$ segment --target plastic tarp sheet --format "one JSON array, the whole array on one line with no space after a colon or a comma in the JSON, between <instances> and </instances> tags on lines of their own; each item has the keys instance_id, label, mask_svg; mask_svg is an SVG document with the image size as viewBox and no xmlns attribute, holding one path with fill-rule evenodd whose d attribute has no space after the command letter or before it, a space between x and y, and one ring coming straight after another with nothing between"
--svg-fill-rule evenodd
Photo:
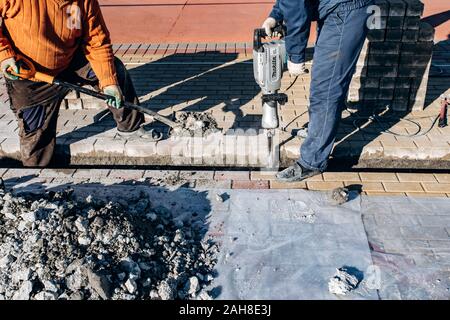
<instances>
[{"instance_id":1,"label":"plastic tarp sheet","mask_svg":"<svg viewBox=\"0 0 450 320\"><path fill-rule=\"evenodd\" d=\"M187 188L169 189L163 187L118 185L110 186L72 185L79 195L93 194L113 199L120 193L122 199L144 192L149 194L154 206L162 205L170 209L174 215L182 218L195 214L203 218L205 235L211 236L221 245L216 270L216 277L210 288L217 299L409 299L450 298L450 249L443 246L439 263L433 262L420 264L418 258L426 259L425 255L408 247L406 251L391 252L385 248L387 240L399 241L389 228L389 222L385 225L374 222L374 215L382 215L393 218L397 223L409 215L417 213L425 217L435 215L450 221L450 199L398 197L361 197L352 192L350 201L340 206L331 204L326 193L300 190L200 190ZM356 289L345 295L332 295L328 289L329 280L334 276L336 269L344 266L353 268L362 274L362 280ZM64 186L53 186L59 189Z\"/></svg>"}]
</instances>

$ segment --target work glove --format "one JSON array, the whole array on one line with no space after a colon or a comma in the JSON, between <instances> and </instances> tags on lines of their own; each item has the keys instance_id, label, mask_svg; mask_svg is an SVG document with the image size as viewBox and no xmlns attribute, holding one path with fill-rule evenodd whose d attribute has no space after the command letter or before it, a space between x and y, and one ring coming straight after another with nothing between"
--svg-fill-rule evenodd
<instances>
[{"instance_id":1,"label":"work glove","mask_svg":"<svg viewBox=\"0 0 450 320\"><path fill-rule=\"evenodd\" d=\"M19 73L19 69L17 64L15 58L11 57L1 62L1 67L0 65L1 70L5 77L11 80L16 80L20 79L18 77L13 75L8 72L8 69L11 68L15 73Z\"/></svg>"},{"instance_id":2,"label":"work glove","mask_svg":"<svg viewBox=\"0 0 450 320\"><path fill-rule=\"evenodd\" d=\"M262 26L262 28L264 28L266 33L268 37L276 37L280 35L278 33L274 33L273 30L276 26L277 25L277 21L273 18L272 17L268 17L264 22Z\"/></svg>"},{"instance_id":3,"label":"work glove","mask_svg":"<svg viewBox=\"0 0 450 320\"><path fill-rule=\"evenodd\" d=\"M309 73L309 71L306 67L305 63L294 63L288 60L288 65L287 63L288 69L288 70L291 76L298 76Z\"/></svg>"},{"instance_id":4,"label":"work glove","mask_svg":"<svg viewBox=\"0 0 450 320\"><path fill-rule=\"evenodd\" d=\"M107 99L106 98L106 102L109 107L113 107L114 108L119 109L122 107L123 103L123 96L120 87L116 85L111 85L104 88L103 89L103 93L106 95L114 97L115 98Z\"/></svg>"}]
</instances>

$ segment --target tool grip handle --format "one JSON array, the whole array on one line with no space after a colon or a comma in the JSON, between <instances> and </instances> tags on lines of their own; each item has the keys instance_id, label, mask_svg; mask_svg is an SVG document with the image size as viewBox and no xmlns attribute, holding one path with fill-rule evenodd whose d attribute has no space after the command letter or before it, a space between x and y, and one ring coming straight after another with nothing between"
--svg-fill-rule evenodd
<instances>
[{"instance_id":1,"label":"tool grip handle","mask_svg":"<svg viewBox=\"0 0 450 320\"><path fill-rule=\"evenodd\" d=\"M264 28L259 28L254 30L254 42L253 47L254 45L254 50L259 51L262 47L262 40L263 38L267 38L268 36ZM281 35L281 38L285 37L286 33L285 27L281 24L277 24L273 29L273 33L277 33Z\"/></svg>"},{"instance_id":2,"label":"tool grip handle","mask_svg":"<svg viewBox=\"0 0 450 320\"><path fill-rule=\"evenodd\" d=\"M39 81L48 83L53 85L54 77L40 72L37 72L33 64L30 60L25 57L21 55L16 55L15 59L18 67L19 71L18 73L14 71L11 67L7 69L7 72L12 75L24 80Z\"/></svg>"}]
</instances>

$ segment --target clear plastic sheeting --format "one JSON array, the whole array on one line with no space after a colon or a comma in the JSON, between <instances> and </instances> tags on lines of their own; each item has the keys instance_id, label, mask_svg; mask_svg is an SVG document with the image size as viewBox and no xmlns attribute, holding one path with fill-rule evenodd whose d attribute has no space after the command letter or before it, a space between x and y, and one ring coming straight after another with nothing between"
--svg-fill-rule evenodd
<instances>
[{"instance_id":1,"label":"clear plastic sheeting","mask_svg":"<svg viewBox=\"0 0 450 320\"><path fill-rule=\"evenodd\" d=\"M48 188L73 187L78 195L84 197L90 194L115 200L120 194L121 202L142 192L148 193L153 206L163 206L171 210L173 217L183 220L194 214L202 218L205 237L210 236L221 245L213 281L208 288L213 297L219 299L450 299L450 248L449 244L450 220L450 199L439 198L381 197L359 196L352 191L349 202L342 205L333 205L327 193L297 190L202 190L187 188L170 189L146 185L116 185L106 186L95 184L69 185L53 185ZM343 295L330 293L329 284L339 268L354 270L361 280L356 287Z\"/></svg>"},{"instance_id":2,"label":"clear plastic sheeting","mask_svg":"<svg viewBox=\"0 0 450 320\"><path fill-rule=\"evenodd\" d=\"M373 249L372 254L373 261L380 275L379 288L380 299L450 299L450 198L379 197L362 197L361 209L370 245Z\"/></svg>"},{"instance_id":3,"label":"clear plastic sheeting","mask_svg":"<svg viewBox=\"0 0 450 320\"><path fill-rule=\"evenodd\" d=\"M300 190L264 191L230 190L229 200L220 205L221 209L213 205L216 209L211 217L212 225L223 224L223 234L221 238L221 254L217 267L218 278L214 281L218 299L378 299L377 291L368 287L364 279L356 289L344 295L335 295L330 293L328 287L329 281L340 267L347 266L359 271L363 276L372 264L371 255L361 217L360 198L353 195L349 202L341 206L331 205L326 194Z\"/></svg>"}]
</instances>

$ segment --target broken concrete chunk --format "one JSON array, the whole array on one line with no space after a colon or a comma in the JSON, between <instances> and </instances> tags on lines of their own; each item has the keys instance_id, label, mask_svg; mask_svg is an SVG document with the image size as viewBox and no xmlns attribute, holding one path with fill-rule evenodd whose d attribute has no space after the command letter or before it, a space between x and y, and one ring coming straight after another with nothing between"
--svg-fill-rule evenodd
<instances>
[{"instance_id":1,"label":"broken concrete chunk","mask_svg":"<svg viewBox=\"0 0 450 320\"><path fill-rule=\"evenodd\" d=\"M111 285L106 275L101 274L97 273L90 269L87 269L86 271L90 287L99 295L102 299L107 300L111 298Z\"/></svg>"},{"instance_id":2,"label":"broken concrete chunk","mask_svg":"<svg viewBox=\"0 0 450 320\"><path fill-rule=\"evenodd\" d=\"M22 281L29 280L32 274L32 270L29 268L26 268L22 269L13 273L11 278L12 278L13 283L18 283Z\"/></svg>"},{"instance_id":3,"label":"broken concrete chunk","mask_svg":"<svg viewBox=\"0 0 450 320\"><path fill-rule=\"evenodd\" d=\"M338 295L345 295L350 292L356 289L363 278L363 273L354 267L349 267L345 266L336 270L335 276L331 278L328 284L329 292Z\"/></svg>"},{"instance_id":4,"label":"broken concrete chunk","mask_svg":"<svg viewBox=\"0 0 450 320\"><path fill-rule=\"evenodd\" d=\"M55 292L42 291L38 293L34 296L35 301L36 300L46 300L44 301L51 300L55 300L59 297L58 296Z\"/></svg>"},{"instance_id":5,"label":"broken concrete chunk","mask_svg":"<svg viewBox=\"0 0 450 320\"><path fill-rule=\"evenodd\" d=\"M30 295L32 291L33 286L31 281L24 281L21 285L18 291L15 292L12 298L12 300L28 300L30 299Z\"/></svg>"},{"instance_id":6,"label":"broken concrete chunk","mask_svg":"<svg viewBox=\"0 0 450 320\"><path fill-rule=\"evenodd\" d=\"M86 233L87 231L88 221L82 217L78 217L76 221L75 220L75 225L79 232Z\"/></svg>"},{"instance_id":7,"label":"broken concrete chunk","mask_svg":"<svg viewBox=\"0 0 450 320\"><path fill-rule=\"evenodd\" d=\"M14 257L10 255L7 255L1 258L0 259L0 268L6 268L10 263L14 261Z\"/></svg>"},{"instance_id":8,"label":"broken concrete chunk","mask_svg":"<svg viewBox=\"0 0 450 320\"><path fill-rule=\"evenodd\" d=\"M174 296L176 292L174 287L173 280L169 279L167 280L163 280L158 287L158 296L163 300L170 300L174 299L175 296Z\"/></svg>"},{"instance_id":9,"label":"broken concrete chunk","mask_svg":"<svg viewBox=\"0 0 450 320\"><path fill-rule=\"evenodd\" d=\"M341 205L349 201L349 189L340 187L333 190L332 191L330 195L330 200L333 204L337 205Z\"/></svg>"},{"instance_id":10,"label":"broken concrete chunk","mask_svg":"<svg viewBox=\"0 0 450 320\"><path fill-rule=\"evenodd\" d=\"M134 294L136 292L138 288L137 287L136 281L132 279L129 279L125 282L125 286L130 294Z\"/></svg>"},{"instance_id":11,"label":"broken concrete chunk","mask_svg":"<svg viewBox=\"0 0 450 320\"><path fill-rule=\"evenodd\" d=\"M33 211L29 211L22 214L21 217L25 222L30 223L35 222L37 218L36 214L37 213Z\"/></svg>"},{"instance_id":12,"label":"broken concrete chunk","mask_svg":"<svg viewBox=\"0 0 450 320\"><path fill-rule=\"evenodd\" d=\"M224 200L221 194L216 194L216 201L222 203L224 202Z\"/></svg>"},{"instance_id":13,"label":"broken concrete chunk","mask_svg":"<svg viewBox=\"0 0 450 320\"><path fill-rule=\"evenodd\" d=\"M195 295L200 289L199 280L196 276L191 276L193 277L190 277L185 286L185 291L186 291L191 295Z\"/></svg>"}]
</instances>

